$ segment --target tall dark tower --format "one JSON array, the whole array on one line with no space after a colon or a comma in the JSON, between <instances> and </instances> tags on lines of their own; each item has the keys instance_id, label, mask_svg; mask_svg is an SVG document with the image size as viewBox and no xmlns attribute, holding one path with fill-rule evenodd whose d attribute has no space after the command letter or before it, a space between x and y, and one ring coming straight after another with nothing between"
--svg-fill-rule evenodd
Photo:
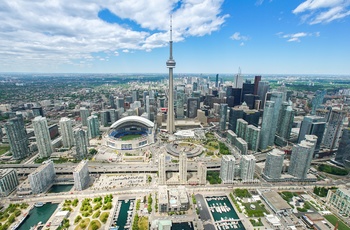
<instances>
[{"instance_id":1,"label":"tall dark tower","mask_svg":"<svg viewBox=\"0 0 350 230\"><path fill-rule=\"evenodd\" d=\"M167 122L167 128L168 132L172 134L175 130L174 117L174 101L173 94L174 96L173 83L173 70L175 67L176 63L174 59L173 60L172 49L173 42L172 39L172 16L170 19L170 39L169 43L170 49L170 56L167 62L166 63L167 68L169 68L169 89L168 93L169 97L168 103Z\"/></svg>"}]
</instances>

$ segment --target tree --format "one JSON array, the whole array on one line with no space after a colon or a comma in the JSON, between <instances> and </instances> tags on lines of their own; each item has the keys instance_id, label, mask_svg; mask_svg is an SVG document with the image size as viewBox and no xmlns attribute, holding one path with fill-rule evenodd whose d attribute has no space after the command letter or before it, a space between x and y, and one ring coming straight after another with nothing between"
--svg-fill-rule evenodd
<instances>
[{"instance_id":1,"label":"tree","mask_svg":"<svg viewBox=\"0 0 350 230\"><path fill-rule=\"evenodd\" d=\"M97 152L98 151L94 148L93 148L89 150L89 154L91 155L95 155Z\"/></svg>"}]
</instances>

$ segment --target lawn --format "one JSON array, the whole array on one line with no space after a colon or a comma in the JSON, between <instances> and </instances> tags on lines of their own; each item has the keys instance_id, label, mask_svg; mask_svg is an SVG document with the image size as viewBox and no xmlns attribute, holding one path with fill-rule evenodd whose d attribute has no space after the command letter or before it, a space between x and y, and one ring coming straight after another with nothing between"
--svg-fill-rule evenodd
<instances>
[{"instance_id":1,"label":"lawn","mask_svg":"<svg viewBox=\"0 0 350 230\"><path fill-rule=\"evenodd\" d=\"M269 212L263 207L261 203L257 202L253 202L255 203L244 203L243 204L245 207L247 213L249 217L263 217L265 212L266 213L269 214ZM255 205L255 209L251 209L250 206L251 204L254 205Z\"/></svg>"},{"instance_id":2,"label":"lawn","mask_svg":"<svg viewBox=\"0 0 350 230\"><path fill-rule=\"evenodd\" d=\"M2 155L11 149L10 148L9 146L8 146L0 146L0 155Z\"/></svg>"},{"instance_id":3,"label":"lawn","mask_svg":"<svg viewBox=\"0 0 350 230\"><path fill-rule=\"evenodd\" d=\"M325 215L324 217L325 217L334 227L339 219L336 216L332 215ZM338 229L345 230L350 230L349 226L348 226L344 223L341 221L339 221L339 224Z\"/></svg>"},{"instance_id":4,"label":"lawn","mask_svg":"<svg viewBox=\"0 0 350 230\"><path fill-rule=\"evenodd\" d=\"M128 135L121 137L121 140L124 141L132 140L138 138L142 136L143 135L137 134L132 134Z\"/></svg>"}]
</instances>

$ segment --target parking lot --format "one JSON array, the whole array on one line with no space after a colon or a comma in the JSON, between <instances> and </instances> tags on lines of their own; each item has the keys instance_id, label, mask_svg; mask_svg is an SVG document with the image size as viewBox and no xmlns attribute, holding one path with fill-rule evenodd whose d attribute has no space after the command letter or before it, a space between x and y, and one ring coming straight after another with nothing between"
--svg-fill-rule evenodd
<instances>
[{"instance_id":1,"label":"parking lot","mask_svg":"<svg viewBox=\"0 0 350 230\"><path fill-rule=\"evenodd\" d=\"M115 174L113 175L101 175L95 182L91 188L93 190L99 190L116 188L121 187L141 186L146 184L147 180L146 174L141 175L119 174L121 175Z\"/></svg>"}]
</instances>

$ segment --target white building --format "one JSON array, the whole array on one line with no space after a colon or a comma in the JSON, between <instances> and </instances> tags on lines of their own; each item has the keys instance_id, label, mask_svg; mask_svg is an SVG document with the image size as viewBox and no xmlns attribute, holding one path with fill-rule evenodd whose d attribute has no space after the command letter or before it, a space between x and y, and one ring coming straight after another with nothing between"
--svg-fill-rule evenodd
<instances>
[{"instance_id":1,"label":"white building","mask_svg":"<svg viewBox=\"0 0 350 230\"><path fill-rule=\"evenodd\" d=\"M60 125L62 139L63 147L67 148L71 148L74 144L73 130L72 125L72 120L66 117L62 117L59 122L59 126Z\"/></svg>"},{"instance_id":2,"label":"white building","mask_svg":"<svg viewBox=\"0 0 350 230\"><path fill-rule=\"evenodd\" d=\"M34 194L36 194L44 192L53 184L55 177L55 171L53 162L50 160L43 162L41 166L38 167L35 171L30 174L29 174L28 178L33 195Z\"/></svg>"},{"instance_id":3,"label":"white building","mask_svg":"<svg viewBox=\"0 0 350 230\"><path fill-rule=\"evenodd\" d=\"M0 197L4 197L9 195L11 192L15 190L19 183L18 181L18 177L16 171L13 169L0 169Z\"/></svg>"},{"instance_id":4,"label":"white building","mask_svg":"<svg viewBox=\"0 0 350 230\"><path fill-rule=\"evenodd\" d=\"M163 153L159 155L159 179L158 183L161 185L165 185L166 183L166 178L165 161L165 156Z\"/></svg>"},{"instance_id":5,"label":"white building","mask_svg":"<svg viewBox=\"0 0 350 230\"><path fill-rule=\"evenodd\" d=\"M198 182L201 185L205 185L206 183L207 172L207 168L205 164L202 162L198 162L197 168Z\"/></svg>"},{"instance_id":6,"label":"white building","mask_svg":"<svg viewBox=\"0 0 350 230\"><path fill-rule=\"evenodd\" d=\"M44 158L48 157L52 154L53 150L51 142L50 134L48 128L47 121L45 117L38 116L33 119L33 124L34 132L36 139L37 146L39 151L40 158Z\"/></svg>"},{"instance_id":7,"label":"white building","mask_svg":"<svg viewBox=\"0 0 350 230\"><path fill-rule=\"evenodd\" d=\"M254 156L252 155L243 155L241 159L240 166L240 175L243 182L247 182L252 181L254 180L255 166L256 160Z\"/></svg>"},{"instance_id":8,"label":"white building","mask_svg":"<svg viewBox=\"0 0 350 230\"><path fill-rule=\"evenodd\" d=\"M73 173L74 182L75 190L80 191L85 189L88 185L90 180L88 166L88 161L86 160L82 160L75 169Z\"/></svg>"},{"instance_id":9,"label":"white building","mask_svg":"<svg viewBox=\"0 0 350 230\"><path fill-rule=\"evenodd\" d=\"M223 183L232 183L234 182L235 174L235 165L236 161L233 155L224 155L222 158L221 162L220 173L220 177Z\"/></svg>"}]
</instances>

